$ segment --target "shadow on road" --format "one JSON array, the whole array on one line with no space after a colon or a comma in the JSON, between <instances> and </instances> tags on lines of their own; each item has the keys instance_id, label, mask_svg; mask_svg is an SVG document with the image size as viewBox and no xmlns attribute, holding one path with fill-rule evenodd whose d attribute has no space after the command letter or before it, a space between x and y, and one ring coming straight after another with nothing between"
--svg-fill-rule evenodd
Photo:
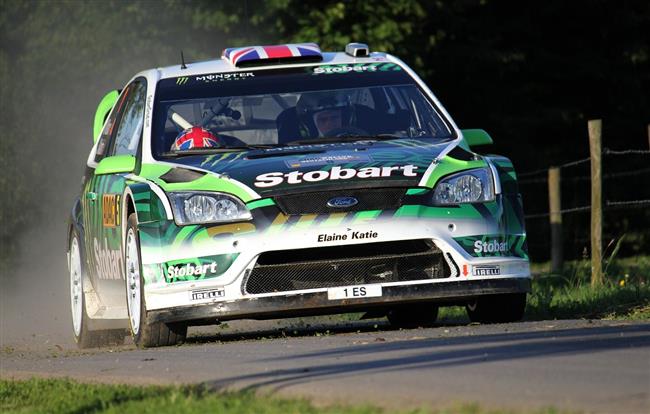
<instances>
[{"instance_id":1,"label":"shadow on road","mask_svg":"<svg viewBox=\"0 0 650 414\"><path fill-rule=\"evenodd\" d=\"M238 329L232 330L226 325L223 331L215 333L206 333L202 332L188 337L184 343L197 344L209 342L234 342L246 340L275 339L290 337L307 337L351 333L359 333L400 331L400 329L389 324L385 318L377 319L349 321L339 321L335 320L327 321L318 320L312 323L305 323L301 321L294 323L290 322L285 325L271 328L266 327L260 328L254 327L250 329ZM467 325L466 321L460 320L448 320L436 323L431 327L454 327Z\"/></svg>"},{"instance_id":2,"label":"shadow on road","mask_svg":"<svg viewBox=\"0 0 650 414\"><path fill-rule=\"evenodd\" d=\"M239 330L231 331L226 328L223 332L211 333L202 333L188 337L185 343L190 344L197 344L209 342L235 342L247 340L276 339L287 337L304 337L319 336L325 334L331 334L361 332L367 332L392 329L390 325L385 322L377 322L357 321L359 322L335 323L321 323L296 326L289 325L280 327L245 330Z\"/></svg>"},{"instance_id":3,"label":"shadow on road","mask_svg":"<svg viewBox=\"0 0 650 414\"><path fill-rule=\"evenodd\" d=\"M650 347L650 325L583 328L521 333L502 333L450 338L436 338L367 343L314 352L259 359L255 362L262 364L266 362L288 360L305 360L302 366L290 369L278 369L254 374L234 376L206 383L213 389L224 389L234 385L245 385L244 390L254 390L261 387L275 391L297 384L333 378L405 370L418 370L479 364L544 356L561 356L591 353L624 348L641 347ZM371 360L350 360L346 357L361 354L369 356ZM399 356L391 357L390 352L399 352ZM321 363L329 359L331 363Z\"/></svg>"}]
</instances>

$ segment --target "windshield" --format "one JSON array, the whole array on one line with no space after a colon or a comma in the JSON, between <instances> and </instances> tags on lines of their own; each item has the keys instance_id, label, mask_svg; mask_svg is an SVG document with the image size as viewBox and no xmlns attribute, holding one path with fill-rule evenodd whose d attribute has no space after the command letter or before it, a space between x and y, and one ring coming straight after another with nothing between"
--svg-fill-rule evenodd
<instances>
[{"instance_id":1,"label":"windshield","mask_svg":"<svg viewBox=\"0 0 650 414\"><path fill-rule=\"evenodd\" d=\"M233 150L254 147L267 147L328 142L412 138L426 138L442 140L453 138L452 130L409 75L392 62L348 65L324 65L307 67L212 74L164 79L159 82L155 102L152 148L155 156L167 156L184 152Z\"/></svg>"}]
</instances>

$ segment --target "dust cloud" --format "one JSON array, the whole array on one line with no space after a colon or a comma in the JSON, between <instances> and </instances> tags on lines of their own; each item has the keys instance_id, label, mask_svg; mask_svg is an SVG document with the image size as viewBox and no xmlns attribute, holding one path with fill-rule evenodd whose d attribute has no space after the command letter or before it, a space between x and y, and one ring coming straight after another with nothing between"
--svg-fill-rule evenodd
<instances>
[{"instance_id":1,"label":"dust cloud","mask_svg":"<svg viewBox=\"0 0 650 414\"><path fill-rule=\"evenodd\" d=\"M57 346L65 348L75 346L72 334L68 288L66 273L67 269L65 254L65 227L63 223L54 223L50 225L38 222L38 226L27 231L18 241L20 254L15 263L11 264L9 275L2 275L2 289L0 293L1 312L1 327L0 348L9 347L17 349L26 349L46 350Z\"/></svg>"},{"instance_id":2,"label":"dust cloud","mask_svg":"<svg viewBox=\"0 0 650 414\"><path fill-rule=\"evenodd\" d=\"M1 139L15 139L17 133L24 143L12 146L15 156L6 157L5 174L12 174L17 187L28 195L23 198L29 202L30 221L18 229L0 250L14 253L7 259L0 260L0 348L56 349L76 347L72 334L66 254L66 229L69 212L78 194L87 156L92 145L92 121L97 104L103 95L111 89L121 89L132 76L143 69L176 64L182 48L188 61L214 56L225 44L191 30L179 15L160 7L159 2L141 1L103 5L93 2L53 2L33 3L22 20L5 19L0 28L1 63L18 70L0 70L0 83L5 88L1 97L3 111L11 109L12 118L0 117L0 130L5 132ZM134 26L129 18L134 8L147 19ZM3 190L0 209L10 208L12 194ZM146 30L161 24L174 30ZM8 103L8 97L19 97ZM106 10L94 11L103 6Z\"/></svg>"}]
</instances>

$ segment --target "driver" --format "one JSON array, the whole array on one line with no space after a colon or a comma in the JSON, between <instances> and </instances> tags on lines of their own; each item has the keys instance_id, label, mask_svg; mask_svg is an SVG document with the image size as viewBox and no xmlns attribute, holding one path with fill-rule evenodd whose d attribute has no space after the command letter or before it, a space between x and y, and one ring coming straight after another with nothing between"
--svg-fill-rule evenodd
<instances>
[{"instance_id":1,"label":"driver","mask_svg":"<svg viewBox=\"0 0 650 414\"><path fill-rule=\"evenodd\" d=\"M336 91L327 91L323 92L316 92L306 93L301 96L296 106L300 127L301 135L306 138L329 136L334 131L351 126L354 119L354 108L350 101L349 97Z\"/></svg>"},{"instance_id":2,"label":"driver","mask_svg":"<svg viewBox=\"0 0 650 414\"><path fill-rule=\"evenodd\" d=\"M180 151L198 148L203 148L218 147L223 146L219 143L219 139L211 132L205 128L198 126L191 126L180 133L174 141L171 147L171 151Z\"/></svg>"}]
</instances>

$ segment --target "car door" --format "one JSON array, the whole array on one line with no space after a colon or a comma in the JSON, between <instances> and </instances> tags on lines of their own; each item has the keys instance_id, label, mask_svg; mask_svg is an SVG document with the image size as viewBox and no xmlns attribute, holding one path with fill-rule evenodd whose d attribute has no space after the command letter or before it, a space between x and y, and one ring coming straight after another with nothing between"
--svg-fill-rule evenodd
<instances>
[{"instance_id":1,"label":"car door","mask_svg":"<svg viewBox=\"0 0 650 414\"><path fill-rule=\"evenodd\" d=\"M108 307L125 306L124 279L125 281L121 229L122 223L121 198L126 186L126 173L102 174L94 173L88 182L86 191L88 224L87 225L86 250L89 261L89 274L102 303ZM107 123L100 139L105 139L107 143L102 154L96 161L115 156L133 156L137 158L141 141L144 118L146 87L146 81L139 78L129 84L116 104L116 110ZM98 153L102 141L98 145Z\"/></svg>"}]
</instances>

